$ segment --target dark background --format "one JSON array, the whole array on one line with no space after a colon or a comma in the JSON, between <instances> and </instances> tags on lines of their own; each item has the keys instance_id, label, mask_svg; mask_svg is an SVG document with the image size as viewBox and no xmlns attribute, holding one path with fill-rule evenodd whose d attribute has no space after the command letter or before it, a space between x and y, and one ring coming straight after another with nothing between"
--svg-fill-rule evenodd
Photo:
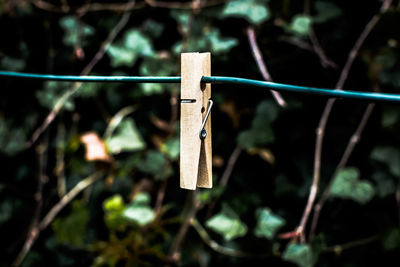
<instances>
[{"instance_id":1,"label":"dark background","mask_svg":"<svg viewBox=\"0 0 400 267\"><path fill-rule=\"evenodd\" d=\"M20 252L37 218L40 222L61 197L59 180L64 181L68 193L81 180L94 173L100 173L102 179L78 194L40 234L22 262L22 266L103 266L182 265L187 266L265 264L311 266L398 266L400 241L399 216L399 173L395 170L400 167L399 130L400 110L397 104L377 103L359 141L346 166L359 169L359 178L373 186L373 197L365 203L358 202L356 197L330 196L321 213L315 237L302 244L298 237L286 238L280 234L294 231L300 222L312 182L316 129L327 99L319 96L282 93L288 107L280 108L267 90L242 86L212 85L214 104L212 112L214 179L215 188L194 193L179 188L179 157L171 155L179 139L178 85L150 85L147 89L137 84L99 84L83 85L35 142L27 145L63 93L71 89L73 83L51 83L35 80L0 78L0 236L0 265L9 266ZM189 1L137 1L133 8L114 10L104 1L0 1L0 69L23 72L80 75L123 15L131 11L130 18L111 44L122 48L129 31L136 30L153 50L146 54L143 48L124 47L138 58L135 62L126 62L126 55L106 52L87 75L179 75L179 51L212 52L212 75L263 79L248 43L247 28L252 27L270 74L275 82L334 89L351 49L373 16L380 17L357 53L343 89L397 93L400 87L399 54L399 37L400 7L398 1L392 1L390 7L379 16L382 1L317 1L269 0L236 1L255 9L263 8L269 11L269 17L253 23L242 13L223 15L229 1L204 1L198 10L191 10ZM323 147L318 200L329 181L368 104L357 100L337 100L328 122ZM124 148L120 154L107 147L110 160L88 160L85 156L85 145L79 139L87 132L96 132L102 145L109 146L104 134L114 114L133 104L136 110L122 119L135 122L134 130L147 146L141 149ZM107 199L120 194L126 209L140 192L151 198L146 208L155 212L158 198L163 192L162 209L150 223L142 225L104 207ZM228 216L232 222L247 224L247 234L229 241L206 225L214 215L225 214L226 204L235 215ZM267 207L286 222L271 239L255 236L253 232L258 222L256 210ZM178 250L180 258L171 253L181 230L193 208L192 199L200 199L201 205L195 217L212 239L205 242L190 225ZM219 183L233 151L241 151L225 188ZM324 52L337 67L323 66L310 37L312 29ZM288 244L297 244L309 252L288 260L287 251ZM301 15L312 24L303 32L296 30L295 19ZM224 255L212 249L212 241L232 249L234 255ZM257 111L262 104L270 107L270 111ZM318 3L328 3L324 9L316 9ZM111 225L106 222L113 216L119 217ZM251 253L245 257L237 257L240 251ZM90 10L97 4L104 8L99 11ZM72 22L65 27L61 22L67 18ZM311 217L306 229L306 238L310 230ZM211 41L212 31L220 31ZM178 41L184 44L182 49L176 48ZM268 131L267 138L259 132ZM179 18L189 18L188 24ZM90 8L81 13L84 5ZM332 9L338 11L330 17Z\"/></svg>"}]
</instances>

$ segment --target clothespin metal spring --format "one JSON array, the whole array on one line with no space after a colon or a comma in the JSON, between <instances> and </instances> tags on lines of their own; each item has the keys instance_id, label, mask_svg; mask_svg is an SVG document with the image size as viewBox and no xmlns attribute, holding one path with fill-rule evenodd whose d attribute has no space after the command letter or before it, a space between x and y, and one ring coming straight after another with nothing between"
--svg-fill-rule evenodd
<instances>
[{"instance_id":1,"label":"clothespin metal spring","mask_svg":"<svg viewBox=\"0 0 400 267\"><path fill-rule=\"evenodd\" d=\"M200 139L203 140L205 139L207 135L207 131L205 129L205 125L209 116L209 115L211 111L211 109L213 105L213 102L210 98L209 100L209 104L206 115L205 114L205 118L203 122L202 123L200 133Z\"/></svg>"}]
</instances>

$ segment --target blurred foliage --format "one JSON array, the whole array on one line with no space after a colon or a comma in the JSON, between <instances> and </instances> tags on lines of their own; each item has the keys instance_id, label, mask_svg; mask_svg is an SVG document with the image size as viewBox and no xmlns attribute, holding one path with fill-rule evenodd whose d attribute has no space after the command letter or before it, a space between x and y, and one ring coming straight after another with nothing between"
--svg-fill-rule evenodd
<instances>
[{"instance_id":1,"label":"blurred foliage","mask_svg":"<svg viewBox=\"0 0 400 267\"><path fill-rule=\"evenodd\" d=\"M0 266L10 266L23 246L40 199L40 220L85 177L99 171L105 176L73 198L41 232L21 266L219 266L266 265L279 266L399 266L400 238L399 217L400 137L400 110L398 105L377 104L363 134L346 167L337 172L313 237L303 243L292 235L301 219L312 179L315 142L315 129L326 101L322 96L282 94L288 104L285 109L278 106L268 91L229 85L212 85L215 107L212 111L214 188L190 192L179 189L179 86L172 84L154 84L84 83L66 102L46 131L33 145L28 145L30 139L56 105L76 84L65 82L7 79L0 80L0 160L3 171L0 180ZM284 0L135 1L130 18L111 43L104 43L110 33L114 33L124 11L114 7L130 8L125 1L16 1L0 1L0 27L3 37L0 46L0 69L13 71L79 75L101 47L107 48L89 75L178 76L180 71L180 53L189 51L212 52L212 75L262 79L248 42L247 28L254 27L260 49L272 78L277 82L328 88L334 87L352 46L372 16L379 11L382 1ZM400 86L399 41L400 8L398 0L394 0L389 11L382 15L359 51L344 88L399 93ZM366 103L353 100L338 101L329 120L323 147L321 183L317 201L326 187L351 136L361 119ZM318 55L310 34L312 29L326 55L338 68L328 67ZM219 184L227 168L234 167L228 179ZM233 151L238 151L236 164L229 160ZM40 195L37 191L39 178L43 185ZM198 9L191 9L199 3L206 5ZM191 228L194 220L200 224Z\"/></svg>"}]
</instances>

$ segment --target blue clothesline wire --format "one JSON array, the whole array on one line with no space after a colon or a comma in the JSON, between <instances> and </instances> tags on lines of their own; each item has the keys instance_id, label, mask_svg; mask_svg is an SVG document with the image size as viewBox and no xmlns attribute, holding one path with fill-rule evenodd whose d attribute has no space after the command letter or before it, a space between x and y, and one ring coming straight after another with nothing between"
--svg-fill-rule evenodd
<instances>
[{"instance_id":1,"label":"blue clothesline wire","mask_svg":"<svg viewBox=\"0 0 400 267\"><path fill-rule=\"evenodd\" d=\"M201 82L208 83L228 84L263 88L272 90L321 95L337 98L348 98L359 99L375 101L400 102L400 94L377 93L357 91L348 91L301 86L278 83L234 77L214 76L210 77L204 75ZM120 83L181 83L181 77L177 76L95 76L80 76L60 75L38 74L24 73L4 71L0 71L0 77L37 79L44 80L79 82L98 82L107 83L111 82Z\"/></svg>"}]
</instances>

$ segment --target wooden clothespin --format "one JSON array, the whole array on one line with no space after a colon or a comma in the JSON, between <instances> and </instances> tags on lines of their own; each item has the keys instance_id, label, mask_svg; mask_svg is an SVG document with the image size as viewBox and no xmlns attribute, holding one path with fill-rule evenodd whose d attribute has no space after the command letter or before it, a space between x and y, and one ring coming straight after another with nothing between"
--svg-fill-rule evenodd
<instances>
[{"instance_id":1,"label":"wooden clothespin","mask_svg":"<svg viewBox=\"0 0 400 267\"><path fill-rule=\"evenodd\" d=\"M211 84L201 84L201 76L211 76L211 57L210 53L181 53L181 116L180 139L180 187L186 189L194 190L198 187L212 188L212 152L211 123L210 112L212 104L211 95Z\"/></svg>"}]
</instances>

